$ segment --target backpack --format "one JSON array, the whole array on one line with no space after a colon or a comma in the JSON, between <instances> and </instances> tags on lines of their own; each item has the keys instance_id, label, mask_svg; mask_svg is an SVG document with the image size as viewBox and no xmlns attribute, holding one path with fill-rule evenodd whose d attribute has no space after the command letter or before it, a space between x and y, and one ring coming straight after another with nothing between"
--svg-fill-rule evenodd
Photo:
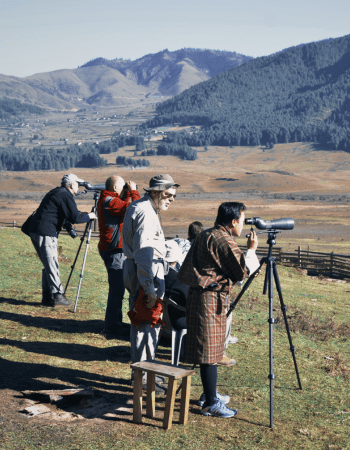
<instances>
[{"instance_id":1,"label":"backpack","mask_svg":"<svg viewBox=\"0 0 350 450\"><path fill-rule=\"evenodd\" d=\"M21 227L21 231L28 236L29 236L29 232L30 222L32 218L35 214L37 210L35 210L26 220Z\"/></svg>"}]
</instances>

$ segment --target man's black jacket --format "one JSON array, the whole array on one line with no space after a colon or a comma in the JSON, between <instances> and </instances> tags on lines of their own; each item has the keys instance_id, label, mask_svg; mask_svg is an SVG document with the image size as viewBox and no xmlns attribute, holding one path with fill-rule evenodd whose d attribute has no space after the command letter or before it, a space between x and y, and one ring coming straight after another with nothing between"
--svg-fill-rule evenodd
<instances>
[{"instance_id":1,"label":"man's black jacket","mask_svg":"<svg viewBox=\"0 0 350 450\"><path fill-rule=\"evenodd\" d=\"M79 212L72 193L65 187L57 187L46 194L35 214L31 219L29 227L29 231L44 236L49 236L58 237L58 234L61 229L64 220L73 223L81 223L88 222L89 218L88 214L83 214Z\"/></svg>"}]
</instances>

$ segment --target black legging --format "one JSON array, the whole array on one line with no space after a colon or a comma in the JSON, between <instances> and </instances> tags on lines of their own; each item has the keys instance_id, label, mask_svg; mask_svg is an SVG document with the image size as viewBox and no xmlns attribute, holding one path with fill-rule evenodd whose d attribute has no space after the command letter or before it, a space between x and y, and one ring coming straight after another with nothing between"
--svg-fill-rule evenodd
<instances>
[{"instance_id":1,"label":"black legging","mask_svg":"<svg viewBox=\"0 0 350 450\"><path fill-rule=\"evenodd\" d=\"M216 395L217 377L217 365L207 364L200 364L200 373L204 392L206 399L206 406L210 406L214 404Z\"/></svg>"}]
</instances>

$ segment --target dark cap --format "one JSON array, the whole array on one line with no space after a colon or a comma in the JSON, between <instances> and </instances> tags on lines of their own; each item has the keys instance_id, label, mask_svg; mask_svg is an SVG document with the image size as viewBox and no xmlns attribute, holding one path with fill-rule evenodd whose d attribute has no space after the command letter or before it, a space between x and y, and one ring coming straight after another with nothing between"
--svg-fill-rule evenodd
<instances>
[{"instance_id":1,"label":"dark cap","mask_svg":"<svg viewBox=\"0 0 350 450\"><path fill-rule=\"evenodd\" d=\"M166 174L155 175L149 182L149 187L143 189L147 192L152 191L162 191L171 188L177 188L181 185L175 183L173 179L170 175Z\"/></svg>"}]
</instances>

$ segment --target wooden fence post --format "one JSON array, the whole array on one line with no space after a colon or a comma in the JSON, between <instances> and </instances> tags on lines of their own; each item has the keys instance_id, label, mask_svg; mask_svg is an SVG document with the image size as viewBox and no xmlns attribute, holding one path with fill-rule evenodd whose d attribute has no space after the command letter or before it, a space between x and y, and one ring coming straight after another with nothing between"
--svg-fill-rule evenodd
<instances>
[{"instance_id":1,"label":"wooden fence post","mask_svg":"<svg viewBox=\"0 0 350 450\"><path fill-rule=\"evenodd\" d=\"M16 228L16 221L13 221L13 228Z\"/></svg>"},{"instance_id":2,"label":"wooden fence post","mask_svg":"<svg viewBox=\"0 0 350 450\"><path fill-rule=\"evenodd\" d=\"M298 246L298 255L299 267L301 267L301 246Z\"/></svg>"},{"instance_id":3,"label":"wooden fence post","mask_svg":"<svg viewBox=\"0 0 350 450\"><path fill-rule=\"evenodd\" d=\"M330 254L330 274L332 277L333 273L334 261L334 255L332 251Z\"/></svg>"}]
</instances>

